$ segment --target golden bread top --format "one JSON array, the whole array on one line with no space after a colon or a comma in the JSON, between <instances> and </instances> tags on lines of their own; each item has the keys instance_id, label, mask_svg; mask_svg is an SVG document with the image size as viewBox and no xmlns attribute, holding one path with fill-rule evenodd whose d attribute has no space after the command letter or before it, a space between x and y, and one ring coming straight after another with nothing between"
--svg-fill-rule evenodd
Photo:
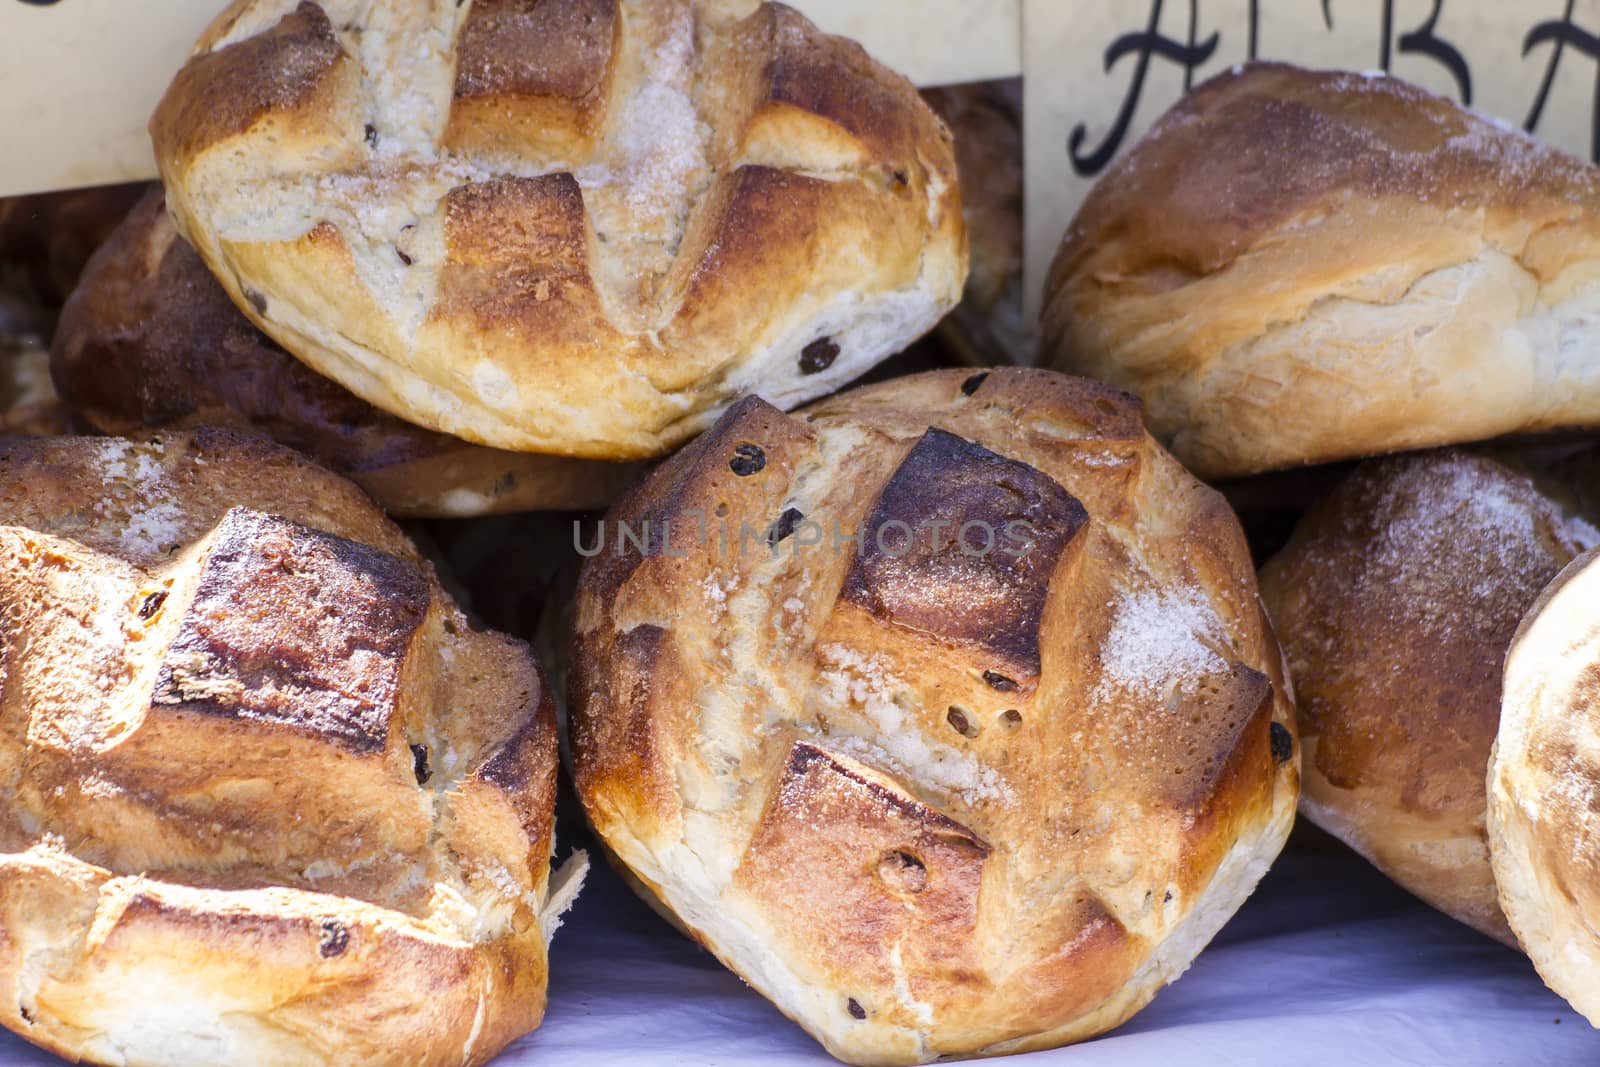
<instances>
[{"instance_id":1,"label":"golden bread top","mask_svg":"<svg viewBox=\"0 0 1600 1067\"><path fill-rule=\"evenodd\" d=\"M380 1061L407 1021L383 1022L360 1034L333 1020L380 973L409 990L429 971L461 983L414 1018L455 1061L478 1062L536 1023L542 1008L556 758L553 703L526 645L471 626L406 539L356 488L281 447L222 431L205 430L133 440L70 437L0 441L0 775L8 797L0 816L0 919L10 951L0 951L0 981L17 987L3 1021L49 1047L92 1058L153 1057L151 1041L172 1043L168 1059L195 1033L254 1033L239 1050L289 1063L308 1046ZM237 1021L207 1017L161 1034L126 1020L123 979L152 981L176 964L212 992L182 1010L236 1001Z\"/></svg>"},{"instance_id":2,"label":"golden bread top","mask_svg":"<svg viewBox=\"0 0 1600 1067\"><path fill-rule=\"evenodd\" d=\"M1213 78L1185 97L1100 179L1068 229L1051 270L1042 321L1044 361L1127 387L1145 399L1153 431L1202 477L1226 478L1291 466L1600 422L1600 373L1586 357L1600 249L1600 171L1506 126L1398 79L1254 62Z\"/></svg>"},{"instance_id":3,"label":"golden bread top","mask_svg":"<svg viewBox=\"0 0 1600 1067\"><path fill-rule=\"evenodd\" d=\"M1239 860L1266 851L1291 812L1297 779L1287 688L1237 522L1220 496L1191 478L1144 433L1134 399L1100 384L1038 371L934 372L848 392L791 416L749 399L643 483L608 516L610 538L586 564L577 599L572 691L577 781L597 830L696 935L845 1059L886 1063L1053 1044L1112 1026L1151 996L1168 938L1176 943L1237 904L1202 904Z\"/></svg>"},{"instance_id":4,"label":"golden bread top","mask_svg":"<svg viewBox=\"0 0 1600 1067\"><path fill-rule=\"evenodd\" d=\"M654 455L692 435L742 392L758 387L789 405L834 389L925 331L958 298L966 257L949 135L907 82L784 6L732 0L593 0L385 3L238 1L210 28L158 107L151 127L174 218L244 312L295 355L377 405L431 428L497 447L614 459ZM825 362L802 354L818 343L830 350Z\"/></svg>"}]
</instances>

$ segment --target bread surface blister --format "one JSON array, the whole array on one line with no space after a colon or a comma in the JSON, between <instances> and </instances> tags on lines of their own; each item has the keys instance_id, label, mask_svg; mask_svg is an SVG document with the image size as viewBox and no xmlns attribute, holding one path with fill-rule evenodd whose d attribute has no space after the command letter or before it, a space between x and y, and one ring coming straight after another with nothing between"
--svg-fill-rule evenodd
<instances>
[{"instance_id":1,"label":"bread surface blister","mask_svg":"<svg viewBox=\"0 0 1600 1067\"><path fill-rule=\"evenodd\" d=\"M274 444L220 430L201 430L142 438L9 439L0 444L0 771L8 800L0 824L0 1022L60 1054L106 1063L482 1063L542 1018L548 937L581 877L582 857L551 885L556 746L552 699L525 644L471 626L405 536L355 487Z\"/></svg>"},{"instance_id":2,"label":"bread surface blister","mask_svg":"<svg viewBox=\"0 0 1600 1067\"><path fill-rule=\"evenodd\" d=\"M1287 835L1299 787L1289 694L1237 521L1219 496L1190 477L1145 434L1133 398L1098 384L1038 371L934 372L853 391L788 416L757 400L742 402L611 511L610 543L586 563L576 600L571 692L576 780L595 828L627 867L701 941L845 1061L888 1064L1049 1047L1115 1027L1182 971L1254 886ZM962 551L953 538L965 523L975 549L991 529L996 552ZM1032 550L1012 549L1013 522L1031 531Z\"/></svg>"}]
</instances>

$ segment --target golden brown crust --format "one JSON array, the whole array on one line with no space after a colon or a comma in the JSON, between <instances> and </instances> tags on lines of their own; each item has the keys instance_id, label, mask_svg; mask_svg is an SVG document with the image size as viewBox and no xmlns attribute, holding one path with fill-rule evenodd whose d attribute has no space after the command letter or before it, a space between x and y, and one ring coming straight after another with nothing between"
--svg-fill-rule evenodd
<instances>
[{"instance_id":1,"label":"golden brown crust","mask_svg":"<svg viewBox=\"0 0 1600 1067\"><path fill-rule=\"evenodd\" d=\"M1208 478L1600 421L1600 373L1563 353L1582 350L1600 239L1600 171L1421 89L1393 79L1255 63L1216 77L1187 96L1098 182L1063 239L1047 286L1042 357L1054 366L1111 380L1144 396L1153 428L1191 468Z\"/></svg>"},{"instance_id":2,"label":"golden brown crust","mask_svg":"<svg viewBox=\"0 0 1600 1067\"><path fill-rule=\"evenodd\" d=\"M542 1016L556 756L553 701L525 644L471 627L405 538L356 488L275 444L209 429L138 441L73 437L0 441L0 678L0 776L7 797L0 823L0 1022L48 1049L97 1062L186 1063L197 1061L483 1063Z\"/></svg>"},{"instance_id":3,"label":"golden brown crust","mask_svg":"<svg viewBox=\"0 0 1600 1067\"><path fill-rule=\"evenodd\" d=\"M1093 382L1018 370L934 372L848 392L791 417L752 397L631 492L608 516L610 541L586 564L576 602L571 691L576 782L602 838L697 938L847 1062L896 1063L1048 1047L1114 1027L1177 975L1244 896L1286 835L1298 786L1287 688L1237 523L1221 498L1192 479L1144 433L1133 398ZM1031 551L1009 537L1031 530Z\"/></svg>"},{"instance_id":4,"label":"golden brown crust","mask_svg":"<svg viewBox=\"0 0 1600 1067\"><path fill-rule=\"evenodd\" d=\"M924 332L954 303L967 267L949 135L906 81L780 4L726 4L687 0L499 0L490 4L306 3L277 22L268 0L239 5L206 36L161 103L151 127L175 219L244 313L291 352L371 402L427 427L495 447L601 459L654 457L705 428L728 403L756 387L786 407L835 389ZM821 339L837 348L826 368L802 354ZM231 103L213 110L207 98L231 92Z\"/></svg>"},{"instance_id":5,"label":"golden brown crust","mask_svg":"<svg viewBox=\"0 0 1600 1067\"><path fill-rule=\"evenodd\" d=\"M445 143L455 150L476 150L509 154L524 152L540 158L559 158L587 149L605 115L622 20L618 0L540 0L475 0L460 28L457 44L454 96Z\"/></svg>"},{"instance_id":6,"label":"golden brown crust","mask_svg":"<svg viewBox=\"0 0 1600 1067\"><path fill-rule=\"evenodd\" d=\"M64 308L52 349L53 374L71 408L98 431L137 435L157 428L212 425L255 428L354 479L391 513L404 516L464 516L530 509L588 508L606 505L639 472L637 466L575 460L483 448L412 425L373 407L288 355L240 314L191 247L176 234L159 189L151 189L91 261L77 290Z\"/></svg>"},{"instance_id":7,"label":"golden brown crust","mask_svg":"<svg viewBox=\"0 0 1600 1067\"><path fill-rule=\"evenodd\" d=\"M1370 461L1358 468L1301 521L1287 547L1261 570L1262 590L1294 678L1305 759L1303 805L1308 815L1432 905L1504 942L1512 939L1497 904L1485 833L1484 771L1499 719L1502 663L1516 626L1546 583L1598 535L1524 476L1495 461L1452 450Z\"/></svg>"}]
</instances>

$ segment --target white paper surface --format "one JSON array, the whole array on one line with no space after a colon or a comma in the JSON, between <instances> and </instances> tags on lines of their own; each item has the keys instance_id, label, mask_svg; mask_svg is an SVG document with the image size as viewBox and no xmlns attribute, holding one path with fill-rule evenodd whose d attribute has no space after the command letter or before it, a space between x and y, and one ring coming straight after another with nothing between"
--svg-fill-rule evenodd
<instances>
[{"instance_id":1,"label":"white paper surface","mask_svg":"<svg viewBox=\"0 0 1600 1067\"><path fill-rule=\"evenodd\" d=\"M1192 969L1118 1032L1077 1046L987 1062L1032 1067L1243 1065L1539 1065L1600 1062L1600 1035L1544 987L1524 958L1414 902L1353 855L1290 852ZM595 1067L632 1064L651 1067L769 1064L783 1067L834 1063L801 1031L724 968L661 922L600 862L553 945L550 1007L543 1028L512 1046L495 1067ZM56 1064L60 1061L0 1032L0 1065Z\"/></svg>"}]
</instances>

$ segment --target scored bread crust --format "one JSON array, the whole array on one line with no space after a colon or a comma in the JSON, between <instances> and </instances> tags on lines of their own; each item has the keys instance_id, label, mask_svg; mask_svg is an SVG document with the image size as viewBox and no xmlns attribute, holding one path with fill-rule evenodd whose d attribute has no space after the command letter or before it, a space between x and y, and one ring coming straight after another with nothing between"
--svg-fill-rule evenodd
<instances>
[{"instance_id":1,"label":"scored bread crust","mask_svg":"<svg viewBox=\"0 0 1600 1067\"><path fill-rule=\"evenodd\" d=\"M63 312L52 344L51 370L59 390L76 414L103 433L135 435L154 429L207 425L253 428L303 452L363 486L389 514L411 517L461 517L535 509L582 509L607 506L640 471L639 465L580 460L486 448L420 428L374 407L290 356L242 316L193 250L175 231L159 187L152 188L91 260Z\"/></svg>"},{"instance_id":2,"label":"scored bread crust","mask_svg":"<svg viewBox=\"0 0 1600 1067\"><path fill-rule=\"evenodd\" d=\"M1485 828L1484 774L1499 719L1502 665L1515 628L1547 582L1600 534L1523 474L1491 459L1448 450L1374 460L1360 466L1300 521L1288 545L1261 569L1261 591L1294 680L1303 754L1301 809L1317 824L1347 843L1405 888L1442 911L1500 941L1515 942L1499 906Z\"/></svg>"},{"instance_id":3,"label":"scored bread crust","mask_svg":"<svg viewBox=\"0 0 1600 1067\"><path fill-rule=\"evenodd\" d=\"M1293 465L1478 440L1511 433L1600 424L1600 362L1593 359L1595 309L1600 303L1600 170L1398 79L1255 62L1209 80L1180 102L1099 180L1063 239L1047 283L1041 359L1050 366L1111 381L1144 397L1152 431L1202 478L1231 477Z\"/></svg>"},{"instance_id":4,"label":"scored bread crust","mask_svg":"<svg viewBox=\"0 0 1600 1067\"><path fill-rule=\"evenodd\" d=\"M0 442L0 781L0 1024L66 1057L104 1063L482 1063L541 1020L545 998L547 937L572 886L550 885L557 741L552 699L525 644L471 627L410 543L355 486L260 438L208 429L143 438L34 438Z\"/></svg>"},{"instance_id":5,"label":"scored bread crust","mask_svg":"<svg viewBox=\"0 0 1600 1067\"><path fill-rule=\"evenodd\" d=\"M1547 985L1594 1025L1600 1026L1600 845L1594 814L1600 807L1600 759L1593 740L1600 727L1600 550L1591 550L1570 563L1540 596L1521 623L1506 658L1504 693L1499 728L1488 770L1488 822L1490 853L1505 916Z\"/></svg>"},{"instance_id":6,"label":"scored bread crust","mask_svg":"<svg viewBox=\"0 0 1600 1067\"><path fill-rule=\"evenodd\" d=\"M150 126L173 217L242 311L290 352L375 405L430 428L495 447L607 460L656 456L698 432L739 395L757 390L785 407L830 392L928 330L959 297L967 260L949 134L907 81L783 5L741 0L502 0L400 2L238 0L209 28L159 104Z\"/></svg>"},{"instance_id":7,"label":"scored bread crust","mask_svg":"<svg viewBox=\"0 0 1600 1067\"><path fill-rule=\"evenodd\" d=\"M608 541L586 562L576 598L570 684L575 781L598 835L695 937L847 1063L896 1064L1051 1047L1117 1026L1183 970L1251 890L1287 836L1299 787L1290 695L1238 523L1220 496L1193 479L1144 432L1134 398L1096 383L1033 370L937 371L851 391L790 416L750 398L633 490L608 515ZM997 552L985 554L977 527L960 553L951 538L964 521L996 527ZM1001 557L1012 520L1034 531L1034 550ZM942 550L899 529L949 521ZM854 547L852 533L887 531L886 550Z\"/></svg>"}]
</instances>

